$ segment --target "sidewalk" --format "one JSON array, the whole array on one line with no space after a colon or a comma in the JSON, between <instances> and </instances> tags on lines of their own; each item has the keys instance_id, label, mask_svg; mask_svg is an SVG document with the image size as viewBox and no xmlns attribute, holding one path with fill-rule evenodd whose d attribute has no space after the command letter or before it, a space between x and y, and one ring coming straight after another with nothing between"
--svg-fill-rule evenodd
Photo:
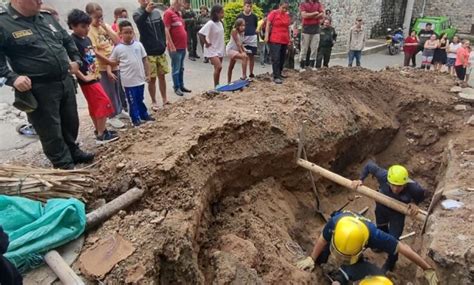
<instances>
[{"instance_id":1,"label":"sidewalk","mask_svg":"<svg viewBox=\"0 0 474 285\"><path fill-rule=\"evenodd\" d=\"M362 52L363 55L372 54L377 53L386 49L386 40L384 39L370 39L366 41L366 46ZM347 51L342 51L344 52L333 52L331 56L332 59L337 58L343 58L347 57Z\"/></svg>"}]
</instances>

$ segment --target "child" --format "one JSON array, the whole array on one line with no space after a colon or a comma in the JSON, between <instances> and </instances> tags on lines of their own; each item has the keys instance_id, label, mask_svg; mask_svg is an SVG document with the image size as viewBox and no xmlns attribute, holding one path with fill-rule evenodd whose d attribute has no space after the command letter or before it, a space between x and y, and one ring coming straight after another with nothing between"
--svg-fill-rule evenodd
<instances>
[{"instance_id":1,"label":"child","mask_svg":"<svg viewBox=\"0 0 474 285\"><path fill-rule=\"evenodd\" d=\"M142 123L141 120L146 121L155 121L148 113L144 101L144 90L145 82L150 82L150 68L146 52L143 46L140 42L134 40L135 35L132 24L129 21L125 20L119 23L119 31L122 39L122 43L117 45L113 50L109 60L115 64L113 65L119 64L123 84L129 105L130 115L133 125L136 127Z\"/></svg>"},{"instance_id":2,"label":"child","mask_svg":"<svg viewBox=\"0 0 474 285\"><path fill-rule=\"evenodd\" d=\"M114 9L114 21L111 27L114 32L118 33L118 24L125 19L128 19L128 13L126 9L122 7L121 7Z\"/></svg>"},{"instance_id":3,"label":"child","mask_svg":"<svg viewBox=\"0 0 474 285\"><path fill-rule=\"evenodd\" d=\"M107 117L113 114L114 110L108 97L99 82L96 75L96 65L94 52L90 38L87 36L90 24L92 20L86 13L78 9L74 9L69 14L67 18L68 27L73 30L72 37L78 49L82 59L83 64L79 71L75 74L79 84L88 104L89 113L94 124L97 144L104 144L118 139L117 134L106 130L106 123Z\"/></svg>"},{"instance_id":4,"label":"child","mask_svg":"<svg viewBox=\"0 0 474 285\"><path fill-rule=\"evenodd\" d=\"M245 28L245 20L239 17L234 24L234 28L231 32L231 37L229 42L226 48L226 54L230 57L230 61L228 69L228 83L231 83L233 69L237 60L242 60L242 75L241 79L246 81L247 77L246 72L248 56L247 55L247 50L243 47L243 43Z\"/></svg>"},{"instance_id":5,"label":"child","mask_svg":"<svg viewBox=\"0 0 474 285\"><path fill-rule=\"evenodd\" d=\"M115 128L123 128L125 125L118 119L123 118L128 118L128 114L122 113L123 107L121 100L121 92L123 92L118 69L112 69L108 64L108 59L112 51L114 46L120 42L118 35L112 30L110 26L104 23L103 16L103 11L100 5L96 3L90 3L86 5L86 12L92 19L92 20L88 36L92 42L98 63L98 68L96 75L100 76L100 83L112 102L115 111L109 118L109 123Z\"/></svg>"},{"instance_id":6,"label":"child","mask_svg":"<svg viewBox=\"0 0 474 285\"><path fill-rule=\"evenodd\" d=\"M237 17L237 19L242 18L245 22L245 36L243 41L245 49L248 50L249 64L249 68L250 78L254 78L254 65L255 61L254 57L257 53L258 47L258 38L257 34L258 18L252 11L252 0L245 0L243 10Z\"/></svg>"},{"instance_id":7,"label":"child","mask_svg":"<svg viewBox=\"0 0 474 285\"><path fill-rule=\"evenodd\" d=\"M222 22L223 17L224 19L224 10L222 6L217 4L211 8L211 21L208 21L199 32L200 39L204 44L204 57L208 57L214 67L214 73L213 77L214 81L214 85L216 88L219 84L220 79L220 75L222 68L222 62L225 51L224 28Z\"/></svg>"},{"instance_id":8,"label":"child","mask_svg":"<svg viewBox=\"0 0 474 285\"><path fill-rule=\"evenodd\" d=\"M197 19L197 26L196 31L198 31L210 20L208 7L204 5L203 4L200 8L200 14ZM204 43L200 40L201 51L203 52L204 50ZM209 61L209 59L208 58L204 58L204 63L208 63Z\"/></svg>"}]
</instances>

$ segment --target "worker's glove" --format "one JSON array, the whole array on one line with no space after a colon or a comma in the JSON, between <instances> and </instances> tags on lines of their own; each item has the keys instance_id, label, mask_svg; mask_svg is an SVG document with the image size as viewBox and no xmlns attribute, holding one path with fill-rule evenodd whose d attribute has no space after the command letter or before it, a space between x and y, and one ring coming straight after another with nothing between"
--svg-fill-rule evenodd
<instances>
[{"instance_id":1,"label":"worker's glove","mask_svg":"<svg viewBox=\"0 0 474 285\"><path fill-rule=\"evenodd\" d=\"M429 285L437 285L439 283L438 278L434 269L428 269L424 271L424 276L426 280L427 280Z\"/></svg>"},{"instance_id":2,"label":"worker's glove","mask_svg":"<svg viewBox=\"0 0 474 285\"><path fill-rule=\"evenodd\" d=\"M301 260L296 263L296 267L301 270L307 270L312 271L314 268L314 260L309 256Z\"/></svg>"},{"instance_id":3,"label":"worker's glove","mask_svg":"<svg viewBox=\"0 0 474 285\"><path fill-rule=\"evenodd\" d=\"M415 204L411 203L409 203L407 208L408 212L411 217L416 217L417 213L418 215L419 209Z\"/></svg>"}]
</instances>

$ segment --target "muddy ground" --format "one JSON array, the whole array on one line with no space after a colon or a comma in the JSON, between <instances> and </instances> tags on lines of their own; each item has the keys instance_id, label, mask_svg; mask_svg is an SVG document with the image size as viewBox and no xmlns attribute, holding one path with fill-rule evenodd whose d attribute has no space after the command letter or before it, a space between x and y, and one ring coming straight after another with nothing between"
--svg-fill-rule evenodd
<instances>
[{"instance_id":1,"label":"muddy ground","mask_svg":"<svg viewBox=\"0 0 474 285\"><path fill-rule=\"evenodd\" d=\"M463 191L472 179L474 147L472 127L464 123L472 113L472 106L460 101L455 93L448 92L455 83L450 76L413 70L393 69L375 72L363 69L335 67L314 72L290 73L284 85L274 85L269 75L261 75L245 91L215 95L205 94L174 104L156 115L156 122L122 132L120 141L100 148L98 154L99 162L92 168L98 183L97 190L87 198L89 209L102 199L110 200L133 187L146 189L145 198L126 211L122 211L86 237L86 249L118 232L136 248L132 255L116 265L105 277L98 278L82 273L91 283L125 284L329 284L321 267L310 273L298 270L293 264L311 249L324 224L314 211L315 199L307 171L295 165L298 137L302 122L306 121L306 149L310 160L352 179L356 179L364 163L371 158L384 168L394 163L406 164L412 177L423 185L429 194L420 207L426 210L433 192L441 187L452 189L453 181L467 202L472 198ZM461 221L474 221L472 203L460 211L445 212L438 208L425 236L420 235L422 224L407 218L405 233L416 231L417 235L404 241L431 258L430 262L439 268L443 284L465 284L461 281L452 283L445 280L472 280L471 261L472 247L456 247L456 243L473 244L474 232ZM356 211L369 206L367 217L374 219L374 203L319 177L316 182L323 212L327 215L351 200L346 209ZM396 284L418 283L421 273L402 256L392 276ZM381 266L386 256L367 251L365 255ZM21 161L31 160L31 152L17 158ZM367 179L366 184L376 190L375 179ZM465 104L467 111L454 110L458 104ZM82 129L91 134L90 126L86 125ZM90 140L86 139L85 148L90 147ZM79 272L79 263L73 266Z\"/></svg>"},{"instance_id":2,"label":"muddy ground","mask_svg":"<svg viewBox=\"0 0 474 285\"><path fill-rule=\"evenodd\" d=\"M368 158L386 167L393 163L402 163L408 167L412 177L421 183L431 195L438 183L438 175L444 171L443 160L448 141L455 137L472 138L472 128L464 123L469 112L457 112L453 106L459 103L455 94L448 92L455 82L446 75L427 75L419 71L386 70L379 72L334 67L316 72L290 73L290 78L282 86L272 85L270 76L261 76L244 92L213 95L204 94L176 104L159 114L155 123L131 130L118 142L100 150L102 159L95 167L100 186L89 200L103 198L109 200L136 186L146 189L146 196L129 210L114 217L87 237L86 248L117 232L131 242L135 248L134 254L114 267L102 281L108 284L129 283L164 284L323 284L327 281L319 268L312 273L299 271L294 265L295 261L310 250L323 225L322 220L314 214L314 197L307 172L295 165L298 132L303 121L307 121L306 146L310 160L354 179ZM370 205L367 217L373 218L373 202L319 178L316 185L321 196L323 210L327 215L352 199L347 209L356 211ZM415 281L416 268L402 257L392 277L399 284ZM405 232L416 231L418 235L405 241L418 251L422 250L421 224L408 219ZM368 252L370 258L381 265L385 256ZM367 184L375 188L375 181L369 179ZM429 196L421 206L428 208ZM453 224L452 228L464 226ZM91 282L97 279L89 276Z\"/></svg>"}]
</instances>

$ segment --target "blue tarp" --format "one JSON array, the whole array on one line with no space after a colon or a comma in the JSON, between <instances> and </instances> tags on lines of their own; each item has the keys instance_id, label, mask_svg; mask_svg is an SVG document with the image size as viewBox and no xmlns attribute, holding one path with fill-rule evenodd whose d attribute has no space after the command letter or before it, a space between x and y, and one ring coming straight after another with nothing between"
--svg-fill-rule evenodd
<instances>
[{"instance_id":1,"label":"blue tarp","mask_svg":"<svg viewBox=\"0 0 474 285\"><path fill-rule=\"evenodd\" d=\"M46 204L36 201L20 197L0 195L0 224L8 235L10 243L7 252L4 256L8 258L22 273L41 264L43 260L43 256L46 252L69 242L79 237L84 231L86 223L85 206L82 202L76 199L49 199Z\"/></svg>"}]
</instances>

